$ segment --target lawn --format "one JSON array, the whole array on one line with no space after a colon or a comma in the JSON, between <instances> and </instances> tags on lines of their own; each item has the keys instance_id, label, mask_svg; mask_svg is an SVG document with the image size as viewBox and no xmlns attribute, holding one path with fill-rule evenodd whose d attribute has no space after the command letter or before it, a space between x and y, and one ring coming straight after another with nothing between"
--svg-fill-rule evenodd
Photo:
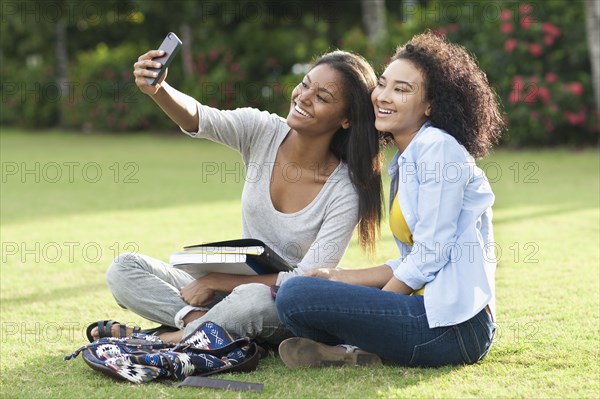
<instances>
[{"instance_id":1,"label":"lawn","mask_svg":"<svg viewBox=\"0 0 600 399\"><path fill-rule=\"evenodd\" d=\"M541 397L600 397L599 338L600 291L599 252L599 158L596 150L498 151L481 162L492 183L497 198L493 213L499 263L497 272L498 334L490 355L476 366L417 369L400 367L288 370L276 355L262 361L255 373L222 377L266 384L263 393L241 393L194 388L180 389L158 382L142 386L114 381L87 367L80 358L65 363L62 358L86 342L84 328L93 321L110 318L147 327L152 326L114 303L103 276L112 258L122 251L134 251L165 259L184 245L238 237L241 231L239 201L244 176L240 157L230 149L205 141L195 141L175 132L171 135L77 135L53 131L27 134L3 128L1 135L2 188L1 193L1 268L0 389L2 398L23 397L171 398L198 397L221 398L267 398ZM345 266L364 267L381 263L397 254L386 224L374 260L360 253L354 239L342 262Z\"/></svg>"}]
</instances>

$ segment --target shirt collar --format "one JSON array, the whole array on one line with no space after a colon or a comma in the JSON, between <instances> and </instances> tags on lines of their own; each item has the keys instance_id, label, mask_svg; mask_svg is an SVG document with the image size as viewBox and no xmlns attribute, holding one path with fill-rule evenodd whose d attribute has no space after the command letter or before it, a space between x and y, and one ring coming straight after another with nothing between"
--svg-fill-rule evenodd
<instances>
[{"instance_id":1,"label":"shirt collar","mask_svg":"<svg viewBox=\"0 0 600 399\"><path fill-rule=\"evenodd\" d=\"M401 162L403 162L406 158L407 151L410 146L415 139L426 129L432 125L428 119L421 127L415 136L411 141L407 147L404 152L401 153L397 151L389 165L387 170L388 174L392 177L398 173L399 166Z\"/></svg>"}]
</instances>

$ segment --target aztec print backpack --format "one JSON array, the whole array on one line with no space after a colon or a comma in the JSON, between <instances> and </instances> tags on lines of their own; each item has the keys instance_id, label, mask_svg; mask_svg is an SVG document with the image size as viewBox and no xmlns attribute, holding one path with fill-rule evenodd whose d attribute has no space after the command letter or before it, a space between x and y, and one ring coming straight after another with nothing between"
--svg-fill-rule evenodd
<instances>
[{"instance_id":1,"label":"aztec print backpack","mask_svg":"<svg viewBox=\"0 0 600 399\"><path fill-rule=\"evenodd\" d=\"M254 371L258 366L259 357L257 345L246 338L234 338L223 328L212 322L205 322L179 344L168 344L163 342L156 336L140 333L125 338L105 337L97 340L80 348L70 355L65 357L65 360L76 358L80 353L88 366L117 379L138 383L143 383L163 379L183 380L189 376L204 376L212 374L237 371L242 372Z\"/></svg>"}]
</instances>

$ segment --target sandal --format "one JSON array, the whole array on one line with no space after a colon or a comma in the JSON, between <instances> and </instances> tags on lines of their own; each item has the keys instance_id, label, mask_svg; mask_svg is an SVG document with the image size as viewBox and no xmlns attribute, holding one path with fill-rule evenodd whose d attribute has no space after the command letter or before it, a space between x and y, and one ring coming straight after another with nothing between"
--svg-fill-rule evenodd
<instances>
[{"instance_id":1,"label":"sandal","mask_svg":"<svg viewBox=\"0 0 600 399\"><path fill-rule=\"evenodd\" d=\"M94 342L95 340L91 333L94 328L98 326L98 338L113 337L112 332L112 326L115 324L119 324L119 334L115 337L119 338L128 337L126 325L120 323L113 320L102 320L91 324L87 327L86 332L87 337L90 342ZM133 333L137 333L141 332L140 327L133 327Z\"/></svg>"},{"instance_id":2,"label":"sandal","mask_svg":"<svg viewBox=\"0 0 600 399\"><path fill-rule=\"evenodd\" d=\"M127 326L113 320L102 320L89 325L86 330L86 335L90 343L96 341L91 334L92 330L96 327L98 327L99 338L110 337L122 338L130 336L132 334L127 334ZM139 327L133 327L132 335L140 333L151 335L157 335L161 333L178 331L178 328L165 325L161 325L161 326L154 328L143 330ZM118 335L114 336L112 334L112 327L115 323L119 325L119 330Z\"/></svg>"}]
</instances>

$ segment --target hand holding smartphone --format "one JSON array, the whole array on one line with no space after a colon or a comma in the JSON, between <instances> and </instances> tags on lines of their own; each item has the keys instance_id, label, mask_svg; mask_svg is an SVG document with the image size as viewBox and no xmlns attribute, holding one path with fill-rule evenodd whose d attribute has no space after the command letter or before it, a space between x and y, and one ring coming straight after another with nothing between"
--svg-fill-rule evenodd
<instances>
[{"instance_id":1,"label":"hand holding smartphone","mask_svg":"<svg viewBox=\"0 0 600 399\"><path fill-rule=\"evenodd\" d=\"M153 61L158 62L162 64L161 68L148 68L149 71L153 71L158 73L158 76L154 78L150 77L145 78L151 86L155 86L160 80L173 59L175 55L178 51L182 44L181 40L173 32L169 32L166 36L158 50L161 50L165 52L163 56L159 57L153 59Z\"/></svg>"}]
</instances>

